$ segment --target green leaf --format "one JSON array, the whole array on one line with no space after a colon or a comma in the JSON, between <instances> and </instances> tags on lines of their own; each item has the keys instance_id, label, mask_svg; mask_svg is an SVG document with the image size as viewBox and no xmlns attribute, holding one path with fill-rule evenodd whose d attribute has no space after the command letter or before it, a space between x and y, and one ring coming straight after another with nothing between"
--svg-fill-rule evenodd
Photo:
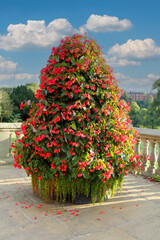
<instances>
[{"instance_id":1,"label":"green leaf","mask_svg":"<svg viewBox=\"0 0 160 240\"><path fill-rule=\"evenodd\" d=\"M74 93L72 92L70 93L71 97L74 97Z\"/></svg>"},{"instance_id":2,"label":"green leaf","mask_svg":"<svg viewBox=\"0 0 160 240\"><path fill-rule=\"evenodd\" d=\"M98 88L97 88L96 94L98 97L100 93L100 89Z\"/></svg>"},{"instance_id":3,"label":"green leaf","mask_svg":"<svg viewBox=\"0 0 160 240\"><path fill-rule=\"evenodd\" d=\"M72 127L75 131L77 128L75 122L73 120L72 125Z\"/></svg>"},{"instance_id":4,"label":"green leaf","mask_svg":"<svg viewBox=\"0 0 160 240\"><path fill-rule=\"evenodd\" d=\"M71 59L71 62L74 66L75 64L75 58L73 56Z\"/></svg>"},{"instance_id":5,"label":"green leaf","mask_svg":"<svg viewBox=\"0 0 160 240\"><path fill-rule=\"evenodd\" d=\"M59 62L59 55L56 56L56 61Z\"/></svg>"},{"instance_id":6,"label":"green leaf","mask_svg":"<svg viewBox=\"0 0 160 240\"><path fill-rule=\"evenodd\" d=\"M89 176L88 172L84 171L82 173L84 178L88 179L89 177Z\"/></svg>"},{"instance_id":7,"label":"green leaf","mask_svg":"<svg viewBox=\"0 0 160 240\"><path fill-rule=\"evenodd\" d=\"M65 92L62 92L61 97L65 96Z\"/></svg>"},{"instance_id":8,"label":"green leaf","mask_svg":"<svg viewBox=\"0 0 160 240\"><path fill-rule=\"evenodd\" d=\"M64 146L61 146L62 151L65 152L66 152L66 148L65 150Z\"/></svg>"},{"instance_id":9,"label":"green leaf","mask_svg":"<svg viewBox=\"0 0 160 240\"><path fill-rule=\"evenodd\" d=\"M75 166L77 165L79 161L79 157L75 156L72 160L72 165Z\"/></svg>"}]
</instances>

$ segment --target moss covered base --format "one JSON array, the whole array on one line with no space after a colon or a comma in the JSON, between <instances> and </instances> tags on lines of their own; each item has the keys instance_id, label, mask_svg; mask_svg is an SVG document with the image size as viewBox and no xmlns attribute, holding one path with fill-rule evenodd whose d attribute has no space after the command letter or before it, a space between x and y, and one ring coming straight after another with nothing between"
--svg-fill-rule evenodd
<instances>
[{"instance_id":1,"label":"moss covered base","mask_svg":"<svg viewBox=\"0 0 160 240\"><path fill-rule=\"evenodd\" d=\"M123 179L115 180L113 178L111 182L111 178L107 184L102 182L98 179L91 181L87 179L81 178L76 178L68 180L68 178L62 177L55 177L52 179L41 179L39 180L37 176L34 174L32 174L32 183L33 193L35 194L39 194L39 195L45 202L49 203L53 200L64 202L68 201L73 202L77 204L88 203L92 202L93 203L97 202L103 203L104 199L111 195L112 197L119 190L121 191L122 187Z\"/></svg>"}]
</instances>

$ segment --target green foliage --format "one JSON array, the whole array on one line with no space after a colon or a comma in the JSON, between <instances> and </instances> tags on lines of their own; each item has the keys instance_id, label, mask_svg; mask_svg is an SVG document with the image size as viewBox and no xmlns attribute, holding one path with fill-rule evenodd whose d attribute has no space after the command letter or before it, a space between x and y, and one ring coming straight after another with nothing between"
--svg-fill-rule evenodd
<instances>
[{"instance_id":1,"label":"green foliage","mask_svg":"<svg viewBox=\"0 0 160 240\"><path fill-rule=\"evenodd\" d=\"M14 105L13 108L14 116L20 115L22 120L26 120L28 118L29 108L26 108L22 109L22 112L20 109L21 102L28 100L37 102L36 97L35 99L34 93L32 89L32 84L27 84L29 85L24 85L18 86L12 89L11 94L10 92L10 97Z\"/></svg>"},{"instance_id":2,"label":"green foliage","mask_svg":"<svg viewBox=\"0 0 160 240\"><path fill-rule=\"evenodd\" d=\"M128 97L128 93L126 92L125 91L121 97L122 100L123 98L126 102L130 102L131 111L129 113L130 118L134 127L139 127L156 128L160 128L160 112L158 109L158 107L160 103L158 99L160 99L160 95L155 99L153 99L153 95L146 99L148 100L142 99L144 100L138 100L134 101L130 98ZM159 80L157 80L153 85L153 89L158 89L159 85Z\"/></svg>"},{"instance_id":3,"label":"green foliage","mask_svg":"<svg viewBox=\"0 0 160 240\"><path fill-rule=\"evenodd\" d=\"M156 97L151 104L152 113L153 111L154 113L154 120L152 120L152 124L154 128L158 128L156 127L160 126L160 79L158 79L158 80L154 82L153 87L154 90L157 90L157 95Z\"/></svg>"},{"instance_id":4,"label":"green foliage","mask_svg":"<svg viewBox=\"0 0 160 240\"><path fill-rule=\"evenodd\" d=\"M132 120L133 127L134 126L140 127L142 124L142 117L140 112L140 108L138 104L137 103L133 101L130 105L130 111L129 115Z\"/></svg>"},{"instance_id":5,"label":"green foliage","mask_svg":"<svg viewBox=\"0 0 160 240\"><path fill-rule=\"evenodd\" d=\"M125 91L124 90L123 94L120 99L125 100L127 102L131 103L132 102L132 98L127 95L129 94Z\"/></svg>"},{"instance_id":6,"label":"green foliage","mask_svg":"<svg viewBox=\"0 0 160 240\"><path fill-rule=\"evenodd\" d=\"M0 122L4 121L8 121L6 120L9 119L12 114L13 110L13 105L9 95L6 91L2 90L0 90Z\"/></svg>"},{"instance_id":7,"label":"green foliage","mask_svg":"<svg viewBox=\"0 0 160 240\"><path fill-rule=\"evenodd\" d=\"M130 169L135 170L140 168L140 162L134 153L135 135L136 134L133 128L129 127L130 120L128 114L129 106L122 100L120 100L121 92L114 77L112 69L105 63L101 49L95 41L86 36L82 36L77 34L63 39L58 47L53 49L45 68L41 70L40 85L35 96L38 100L38 103L29 103L21 104L21 108L26 107L30 107L29 118L23 122L22 127L23 138L15 143L15 167L22 167L31 175L37 175L40 182L40 196L47 201L51 200L53 191L56 199L62 201L69 199L73 201L77 195L83 194L87 196L91 195L93 203L98 197L98 201L102 202L106 196L107 189L114 194L123 181L123 177Z\"/></svg>"},{"instance_id":8,"label":"green foliage","mask_svg":"<svg viewBox=\"0 0 160 240\"><path fill-rule=\"evenodd\" d=\"M35 83L29 83L25 84L25 85L28 90L31 90L35 95L36 93L39 88L39 86Z\"/></svg>"},{"instance_id":9,"label":"green foliage","mask_svg":"<svg viewBox=\"0 0 160 240\"><path fill-rule=\"evenodd\" d=\"M160 176L157 174L158 175L154 176L155 181L160 182Z\"/></svg>"}]
</instances>

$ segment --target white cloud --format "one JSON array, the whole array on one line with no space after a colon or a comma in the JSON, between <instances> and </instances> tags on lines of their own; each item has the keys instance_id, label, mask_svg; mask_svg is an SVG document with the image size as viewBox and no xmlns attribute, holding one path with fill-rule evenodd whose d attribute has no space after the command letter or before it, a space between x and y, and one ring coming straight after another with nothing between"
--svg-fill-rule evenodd
<instances>
[{"instance_id":1,"label":"white cloud","mask_svg":"<svg viewBox=\"0 0 160 240\"><path fill-rule=\"evenodd\" d=\"M39 82L39 75L37 74L22 73L21 74L17 68L17 66L18 64L13 62L13 61L8 60L2 56L0 56L0 83L1 81L3 85L0 86L2 86L6 85L6 82L10 87L10 85L19 84L20 80L21 82L21 84L28 82Z\"/></svg>"},{"instance_id":2,"label":"white cloud","mask_svg":"<svg viewBox=\"0 0 160 240\"><path fill-rule=\"evenodd\" d=\"M86 23L85 28L93 32L111 32L116 31L120 32L125 31L131 28L132 27L132 23L127 19L119 20L117 17L113 16L103 15L103 16L92 14L87 21L87 25Z\"/></svg>"},{"instance_id":3,"label":"white cloud","mask_svg":"<svg viewBox=\"0 0 160 240\"><path fill-rule=\"evenodd\" d=\"M25 73L19 74L13 73L10 73L6 74L0 74L0 81L16 81L14 80L20 81L24 81L28 82L26 81L31 81L31 82L36 80L36 82L39 78L39 75L37 74L31 74Z\"/></svg>"},{"instance_id":4,"label":"white cloud","mask_svg":"<svg viewBox=\"0 0 160 240\"><path fill-rule=\"evenodd\" d=\"M15 74L0 74L0 81L5 81L14 79Z\"/></svg>"},{"instance_id":5,"label":"white cloud","mask_svg":"<svg viewBox=\"0 0 160 240\"><path fill-rule=\"evenodd\" d=\"M63 37L70 34L80 33L83 34L85 33L87 29L94 32L110 32L117 31L119 32L127 30L133 26L130 21L126 19L120 20L116 17L104 15L102 16L93 14L87 19L87 24L83 25L78 29L73 28L73 27L67 19L63 18L56 19L51 22L47 25L44 20L37 21L33 20L28 20L26 24L18 23L20 24L10 24L7 29L8 33L4 35L0 35L0 49L7 50L15 50L20 49L27 50L25 49L46 48L51 47L57 44L61 39Z\"/></svg>"},{"instance_id":6,"label":"white cloud","mask_svg":"<svg viewBox=\"0 0 160 240\"><path fill-rule=\"evenodd\" d=\"M0 88L9 88L9 85L5 84L4 85L0 85Z\"/></svg>"},{"instance_id":7,"label":"white cloud","mask_svg":"<svg viewBox=\"0 0 160 240\"><path fill-rule=\"evenodd\" d=\"M68 21L67 19L62 18L60 19L56 19L51 22L46 26L44 20L40 21L36 21L28 20L26 25L21 23L16 25L10 24L7 29L8 33L8 34L4 35L0 35L0 49L8 50L25 49L32 49L36 47L39 48L45 48L51 46L52 46L57 43L60 39L66 35L73 33L77 32L76 31Z\"/></svg>"},{"instance_id":8,"label":"white cloud","mask_svg":"<svg viewBox=\"0 0 160 240\"><path fill-rule=\"evenodd\" d=\"M118 67L133 66L139 66L141 63L138 61L129 60L125 59L120 59L115 56L111 57L105 56L106 63L112 67Z\"/></svg>"},{"instance_id":9,"label":"white cloud","mask_svg":"<svg viewBox=\"0 0 160 240\"><path fill-rule=\"evenodd\" d=\"M119 81L119 85L123 90L132 91L137 91L148 92L152 89L153 81L152 79L148 77L148 74L147 77L141 78L134 78L126 75L122 73L115 73L115 76L118 81Z\"/></svg>"},{"instance_id":10,"label":"white cloud","mask_svg":"<svg viewBox=\"0 0 160 240\"><path fill-rule=\"evenodd\" d=\"M160 57L160 47L157 47L155 43L152 39L146 38L148 39L140 40L139 39L133 40L129 39L127 42L121 45L117 44L110 48L108 53L109 57L111 55L117 56L121 58L127 58L140 59L144 59L155 58Z\"/></svg>"},{"instance_id":11,"label":"white cloud","mask_svg":"<svg viewBox=\"0 0 160 240\"><path fill-rule=\"evenodd\" d=\"M15 79L21 81L23 80L30 81L33 79L38 80L39 79L39 75L35 74L21 73L23 74L15 74Z\"/></svg>"},{"instance_id":12,"label":"white cloud","mask_svg":"<svg viewBox=\"0 0 160 240\"><path fill-rule=\"evenodd\" d=\"M13 72L17 69L17 63L15 63L12 61L6 59L0 55L0 73Z\"/></svg>"},{"instance_id":13,"label":"white cloud","mask_svg":"<svg viewBox=\"0 0 160 240\"><path fill-rule=\"evenodd\" d=\"M128 78L128 76L122 73L118 73L120 72L116 73L115 74L116 79L121 80L129 79Z\"/></svg>"},{"instance_id":14,"label":"white cloud","mask_svg":"<svg viewBox=\"0 0 160 240\"><path fill-rule=\"evenodd\" d=\"M151 73L146 76L150 79L156 80L160 79L160 75L151 74Z\"/></svg>"}]
</instances>

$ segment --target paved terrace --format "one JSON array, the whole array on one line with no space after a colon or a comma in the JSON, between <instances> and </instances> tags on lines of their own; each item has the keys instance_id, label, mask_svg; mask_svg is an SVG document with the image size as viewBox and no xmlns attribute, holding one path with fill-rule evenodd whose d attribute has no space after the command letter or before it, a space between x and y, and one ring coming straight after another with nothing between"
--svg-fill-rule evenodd
<instances>
[{"instance_id":1,"label":"paved terrace","mask_svg":"<svg viewBox=\"0 0 160 240\"><path fill-rule=\"evenodd\" d=\"M90 204L81 205L67 204L63 205L54 203L50 204L46 204L40 199L32 194L31 180L22 169L14 169L12 165L4 166L0 166L0 240L40 240L44 239L49 240L74 240L78 239L83 240L154 240L160 240L160 187L159 183L155 183L145 179L141 176L137 176L130 174L124 179L124 183L122 195L117 195L113 198L105 201L103 205L97 204L94 205Z\"/></svg>"}]
</instances>

